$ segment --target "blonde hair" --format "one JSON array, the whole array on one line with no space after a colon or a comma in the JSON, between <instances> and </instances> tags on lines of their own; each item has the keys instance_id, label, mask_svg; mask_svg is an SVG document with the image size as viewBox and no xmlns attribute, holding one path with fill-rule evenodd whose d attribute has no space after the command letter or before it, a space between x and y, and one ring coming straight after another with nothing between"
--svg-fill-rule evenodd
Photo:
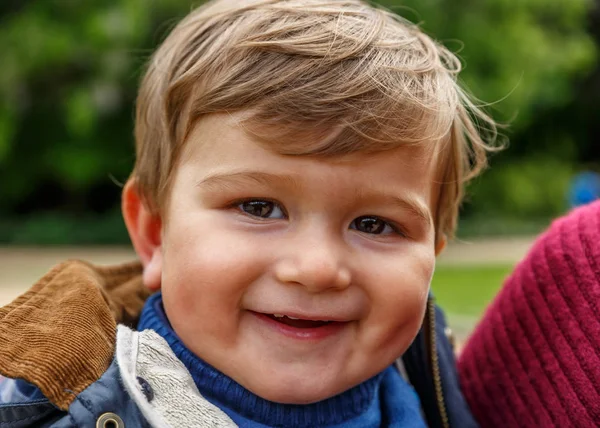
<instances>
[{"instance_id":1,"label":"blonde hair","mask_svg":"<svg viewBox=\"0 0 600 428\"><path fill-rule=\"evenodd\" d=\"M248 110L243 126L263 143L278 153L292 155L335 156L355 152L380 152L406 144L432 143L440 155L440 193L434 217L437 235L453 236L466 181L486 167L486 152L493 149L492 142L496 134L494 122L475 105L456 81L462 65L455 55L422 32L417 26L392 13L357 0L216 0L194 10L176 26L152 57L139 91L135 130L137 158L132 176L147 206L154 212L160 212L165 205L171 177L186 138L199 118L210 113ZM487 133L491 140L487 143L480 133Z\"/></svg>"}]
</instances>

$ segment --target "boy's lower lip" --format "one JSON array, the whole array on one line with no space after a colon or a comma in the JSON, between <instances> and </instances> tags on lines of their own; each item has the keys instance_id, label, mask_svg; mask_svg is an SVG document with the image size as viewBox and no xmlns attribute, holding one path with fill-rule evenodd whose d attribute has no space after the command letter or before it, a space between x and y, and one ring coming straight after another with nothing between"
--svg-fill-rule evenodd
<instances>
[{"instance_id":1,"label":"boy's lower lip","mask_svg":"<svg viewBox=\"0 0 600 428\"><path fill-rule=\"evenodd\" d=\"M274 330L279 333L291 338L301 340L316 341L321 340L339 333L349 322L330 322L322 326L311 328L300 328L291 326L278 321L265 314L251 311L250 312L253 316L263 323L269 328Z\"/></svg>"}]
</instances>

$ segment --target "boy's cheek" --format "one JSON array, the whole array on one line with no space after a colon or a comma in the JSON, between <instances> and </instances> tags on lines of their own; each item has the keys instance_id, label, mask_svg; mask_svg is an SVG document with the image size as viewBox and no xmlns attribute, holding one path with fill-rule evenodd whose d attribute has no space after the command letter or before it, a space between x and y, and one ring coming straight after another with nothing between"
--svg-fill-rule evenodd
<instances>
[{"instance_id":1,"label":"boy's cheek","mask_svg":"<svg viewBox=\"0 0 600 428\"><path fill-rule=\"evenodd\" d=\"M426 306L426 294L419 293L412 299L408 299L401 301L397 301L397 305L389 305L386 309L379 312L376 319L372 321L373 327L369 333L370 339L379 346L399 350L397 357L412 343L422 324Z\"/></svg>"},{"instance_id":2,"label":"boy's cheek","mask_svg":"<svg viewBox=\"0 0 600 428\"><path fill-rule=\"evenodd\" d=\"M435 260L432 253L431 256L407 260L408 266L396 264L395 271L390 271L390 275L385 283L379 282L378 287L374 288L370 296L372 302L371 311L365 321L365 339L369 344L369 348L375 350L383 350L383 358L396 359L405 351L415 338L422 324L426 308L430 282L434 267ZM409 265L413 265L413 269L406 269Z\"/></svg>"},{"instance_id":3,"label":"boy's cheek","mask_svg":"<svg viewBox=\"0 0 600 428\"><path fill-rule=\"evenodd\" d=\"M200 302L214 301L216 305L225 305L241 293L259 276L264 269L264 262L257 256L257 248L249 240L239 239L235 234L224 232L219 234L217 229L211 228L204 233L195 234L189 230L203 230L202 226L198 225L193 229L184 227L171 229L171 233L165 243L166 249L164 253L163 282L162 288L176 289L182 305L192 305L197 308Z\"/></svg>"}]
</instances>

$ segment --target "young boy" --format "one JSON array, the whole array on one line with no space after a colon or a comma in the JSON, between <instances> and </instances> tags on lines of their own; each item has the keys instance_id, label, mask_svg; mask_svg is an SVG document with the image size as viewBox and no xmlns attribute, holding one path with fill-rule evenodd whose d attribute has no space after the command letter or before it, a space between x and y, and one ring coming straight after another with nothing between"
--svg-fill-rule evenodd
<instances>
[{"instance_id":1,"label":"young boy","mask_svg":"<svg viewBox=\"0 0 600 428\"><path fill-rule=\"evenodd\" d=\"M452 351L444 334L445 325L428 297L436 257L454 231L464 181L484 167L487 146L475 130L472 114L493 127L493 122L475 108L457 84L458 59L407 21L357 0L219 1L194 10L175 28L155 54L140 88L136 120L137 164L123 191L123 214L141 264L102 268L71 260L55 268L24 295L0 311L0 373L9 378L1 392L0 420L10 426L114 426L383 427L475 426L458 387Z\"/></svg>"}]
</instances>

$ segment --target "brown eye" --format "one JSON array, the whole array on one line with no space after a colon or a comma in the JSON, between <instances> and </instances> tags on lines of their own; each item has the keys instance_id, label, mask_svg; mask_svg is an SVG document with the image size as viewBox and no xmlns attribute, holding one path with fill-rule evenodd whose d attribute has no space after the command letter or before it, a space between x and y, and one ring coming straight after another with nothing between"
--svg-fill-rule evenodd
<instances>
[{"instance_id":1,"label":"brown eye","mask_svg":"<svg viewBox=\"0 0 600 428\"><path fill-rule=\"evenodd\" d=\"M273 202L264 200L251 200L240 203L238 206L238 209L247 214L251 216L262 218L284 218L285 216L282 210L279 205Z\"/></svg>"},{"instance_id":2,"label":"brown eye","mask_svg":"<svg viewBox=\"0 0 600 428\"><path fill-rule=\"evenodd\" d=\"M350 227L364 233L373 234L381 234L385 232L389 233L393 232L393 228L385 221L379 218L375 217L367 216L356 218L352 223Z\"/></svg>"}]
</instances>

